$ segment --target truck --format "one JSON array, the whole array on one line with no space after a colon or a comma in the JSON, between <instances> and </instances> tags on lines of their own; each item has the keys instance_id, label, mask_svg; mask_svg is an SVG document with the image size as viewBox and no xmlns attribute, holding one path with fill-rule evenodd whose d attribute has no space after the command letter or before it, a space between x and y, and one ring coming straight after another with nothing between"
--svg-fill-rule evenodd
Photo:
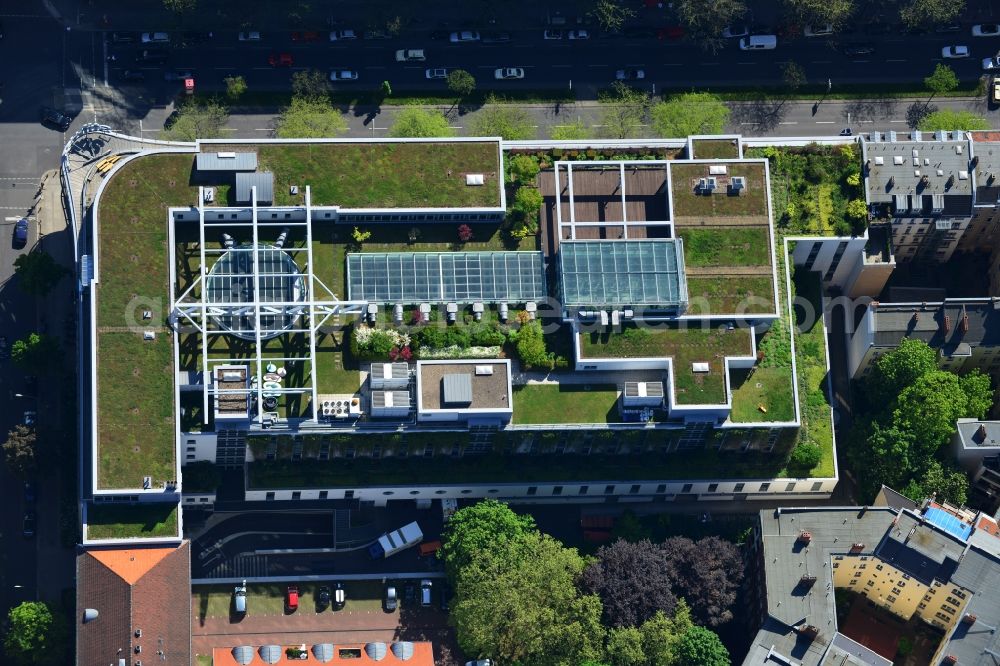
<instances>
[{"instance_id":1,"label":"truck","mask_svg":"<svg viewBox=\"0 0 1000 666\"><path fill-rule=\"evenodd\" d=\"M380 536L369 548L369 553L373 559L380 559L388 557L421 542L423 538L423 534L417 522L412 522L393 531Z\"/></svg>"}]
</instances>

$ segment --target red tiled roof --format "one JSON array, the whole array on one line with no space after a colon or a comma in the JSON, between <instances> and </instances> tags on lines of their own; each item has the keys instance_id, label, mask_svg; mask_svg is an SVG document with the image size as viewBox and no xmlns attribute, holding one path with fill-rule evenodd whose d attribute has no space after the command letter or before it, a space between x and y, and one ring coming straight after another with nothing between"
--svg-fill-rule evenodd
<instances>
[{"instance_id":1,"label":"red tiled roof","mask_svg":"<svg viewBox=\"0 0 1000 666\"><path fill-rule=\"evenodd\" d=\"M190 545L186 541L176 547L92 549L81 551L77 557L77 666L109 666L124 658L129 665L140 658L144 663L190 666L191 660ZM97 618L84 623L84 615L86 608L98 611ZM142 651L135 652L137 645Z\"/></svg>"},{"instance_id":2,"label":"red tiled roof","mask_svg":"<svg viewBox=\"0 0 1000 666\"><path fill-rule=\"evenodd\" d=\"M972 138L974 142L995 142L1000 141L1000 132L986 130L988 131L974 131L970 132Z\"/></svg>"},{"instance_id":3,"label":"red tiled roof","mask_svg":"<svg viewBox=\"0 0 1000 666\"><path fill-rule=\"evenodd\" d=\"M388 649L385 657L378 661L371 659L364 650L364 644L335 644L333 659L327 664L352 664L356 666L377 664L381 666L434 666L433 651L433 644L429 642L412 642L414 651L412 657L404 661L398 658ZM301 648L302 644L281 646L282 651L278 666L293 666L301 664L314 665L321 663L313 656L312 645L305 645L310 657L306 660L289 659L284 651L290 647ZM240 666L233 656L231 648L213 648L213 666ZM254 657L248 666L266 666L266 663L260 656L257 650L258 646L254 646ZM344 649L351 649L355 655L360 651L360 657L340 658L340 652ZM390 648L392 643L387 643L385 647Z\"/></svg>"}]
</instances>

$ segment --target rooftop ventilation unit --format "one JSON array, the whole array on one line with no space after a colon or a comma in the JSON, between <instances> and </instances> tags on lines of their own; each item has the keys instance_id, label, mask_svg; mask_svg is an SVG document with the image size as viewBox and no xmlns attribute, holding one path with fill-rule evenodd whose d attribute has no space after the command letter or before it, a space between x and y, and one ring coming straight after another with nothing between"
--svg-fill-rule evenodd
<instances>
[{"instance_id":1,"label":"rooftop ventilation unit","mask_svg":"<svg viewBox=\"0 0 1000 666\"><path fill-rule=\"evenodd\" d=\"M897 140L897 132L892 130L891 129L888 133L888 140L891 142L896 142Z\"/></svg>"},{"instance_id":2,"label":"rooftop ventilation unit","mask_svg":"<svg viewBox=\"0 0 1000 666\"><path fill-rule=\"evenodd\" d=\"M934 213L939 213L943 212L944 206L944 194L931 194L931 211ZM949 227L950 229L950 222Z\"/></svg>"},{"instance_id":3,"label":"rooftop ventilation unit","mask_svg":"<svg viewBox=\"0 0 1000 666\"><path fill-rule=\"evenodd\" d=\"M853 543L850 548L850 553L859 553L863 551L865 547L865 543Z\"/></svg>"},{"instance_id":4,"label":"rooftop ventilation unit","mask_svg":"<svg viewBox=\"0 0 1000 666\"><path fill-rule=\"evenodd\" d=\"M152 480L151 476L144 476L143 479L143 489L150 489L152 486Z\"/></svg>"},{"instance_id":5,"label":"rooftop ventilation unit","mask_svg":"<svg viewBox=\"0 0 1000 666\"><path fill-rule=\"evenodd\" d=\"M709 175L723 175L727 174L727 165L709 165Z\"/></svg>"},{"instance_id":6,"label":"rooftop ventilation unit","mask_svg":"<svg viewBox=\"0 0 1000 666\"><path fill-rule=\"evenodd\" d=\"M732 190L737 191L744 189L746 185L744 177L733 177L731 180L730 186Z\"/></svg>"},{"instance_id":7,"label":"rooftop ventilation unit","mask_svg":"<svg viewBox=\"0 0 1000 666\"><path fill-rule=\"evenodd\" d=\"M466 174L466 186L480 186L484 185L484 174Z\"/></svg>"},{"instance_id":8,"label":"rooftop ventilation unit","mask_svg":"<svg viewBox=\"0 0 1000 666\"><path fill-rule=\"evenodd\" d=\"M801 531L798 536L797 541L804 544L808 544L811 542L812 536L811 532L807 531Z\"/></svg>"},{"instance_id":9,"label":"rooftop ventilation unit","mask_svg":"<svg viewBox=\"0 0 1000 666\"><path fill-rule=\"evenodd\" d=\"M884 156L876 156L874 159L874 163L879 166L884 165Z\"/></svg>"},{"instance_id":10,"label":"rooftop ventilation unit","mask_svg":"<svg viewBox=\"0 0 1000 666\"><path fill-rule=\"evenodd\" d=\"M236 159L236 152L218 152L216 156L220 159Z\"/></svg>"},{"instance_id":11,"label":"rooftop ventilation unit","mask_svg":"<svg viewBox=\"0 0 1000 666\"><path fill-rule=\"evenodd\" d=\"M912 134L912 139L915 141L922 141L923 139L921 131L917 130L914 130Z\"/></svg>"},{"instance_id":12,"label":"rooftop ventilation unit","mask_svg":"<svg viewBox=\"0 0 1000 666\"><path fill-rule=\"evenodd\" d=\"M910 208L909 203L909 197L904 194L893 195L893 210L896 215L902 215L908 212Z\"/></svg>"},{"instance_id":13,"label":"rooftop ventilation unit","mask_svg":"<svg viewBox=\"0 0 1000 666\"><path fill-rule=\"evenodd\" d=\"M939 141L946 141L948 138L948 133L943 130L937 130L935 133L935 139Z\"/></svg>"}]
</instances>

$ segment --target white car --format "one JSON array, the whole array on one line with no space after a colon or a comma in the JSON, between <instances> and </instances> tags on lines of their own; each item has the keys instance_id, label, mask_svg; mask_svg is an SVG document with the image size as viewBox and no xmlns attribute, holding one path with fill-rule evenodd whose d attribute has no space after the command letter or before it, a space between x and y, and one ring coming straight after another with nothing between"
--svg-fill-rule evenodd
<instances>
[{"instance_id":1,"label":"white car","mask_svg":"<svg viewBox=\"0 0 1000 666\"><path fill-rule=\"evenodd\" d=\"M260 32L256 31L248 31L246 32L240 32L238 37L239 41L261 41L261 36Z\"/></svg>"},{"instance_id":2,"label":"white car","mask_svg":"<svg viewBox=\"0 0 1000 666\"><path fill-rule=\"evenodd\" d=\"M1000 35L1000 24L993 23L989 24L977 24L972 27L972 36L977 37L988 37Z\"/></svg>"},{"instance_id":3,"label":"white car","mask_svg":"<svg viewBox=\"0 0 1000 666\"><path fill-rule=\"evenodd\" d=\"M962 45L958 45L954 46L949 46L942 48L942 57L948 59L953 59L966 58L970 56L969 47Z\"/></svg>"},{"instance_id":4,"label":"white car","mask_svg":"<svg viewBox=\"0 0 1000 666\"><path fill-rule=\"evenodd\" d=\"M560 30L545 30L543 35L545 40L559 40L563 39L563 32Z\"/></svg>"},{"instance_id":5,"label":"white car","mask_svg":"<svg viewBox=\"0 0 1000 666\"><path fill-rule=\"evenodd\" d=\"M496 80L503 80L524 79L524 72L523 68L515 67L511 67L509 68L500 68L496 69L494 75Z\"/></svg>"},{"instance_id":6,"label":"white car","mask_svg":"<svg viewBox=\"0 0 1000 666\"><path fill-rule=\"evenodd\" d=\"M637 80L642 80L646 77L643 69L629 68L623 69L617 70L616 75L616 80L622 81Z\"/></svg>"},{"instance_id":7,"label":"white car","mask_svg":"<svg viewBox=\"0 0 1000 666\"><path fill-rule=\"evenodd\" d=\"M987 58L982 60L982 66L983 70L987 71L1000 70L1000 55L991 58Z\"/></svg>"},{"instance_id":8,"label":"white car","mask_svg":"<svg viewBox=\"0 0 1000 666\"><path fill-rule=\"evenodd\" d=\"M739 24L725 27L722 32L722 37L727 39L744 37L749 35L749 26L746 24Z\"/></svg>"},{"instance_id":9,"label":"white car","mask_svg":"<svg viewBox=\"0 0 1000 666\"><path fill-rule=\"evenodd\" d=\"M458 32L452 32L450 35L450 42L469 42L480 41L480 33L476 31L462 31Z\"/></svg>"},{"instance_id":10,"label":"white car","mask_svg":"<svg viewBox=\"0 0 1000 666\"><path fill-rule=\"evenodd\" d=\"M492 666L492 663L490 659L478 659L480 660L467 661L464 666Z\"/></svg>"},{"instance_id":11,"label":"white car","mask_svg":"<svg viewBox=\"0 0 1000 666\"><path fill-rule=\"evenodd\" d=\"M330 72L330 81L338 82L341 81L356 81L359 77L358 72L353 70L334 70Z\"/></svg>"},{"instance_id":12,"label":"white car","mask_svg":"<svg viewBox=\"0 0 1000 666\"><path fill-rule=\"evenodd\" d=\"M447 79L447 68L434 68L425 70L425 75L426 79Z\"/></svg>"},{"instance_id":13,"label":"white car","mask_svg":"<svg viewBox=\"0 0 1000 666\"><path fill-rule=\"evenodd\" d=\"M570 30L567 37L571 40L588 40L590 37L588 30Z\"/></svg>"},{"instance_id":14,"label":"white car","mask_svg":"<svg viewBox=\"0 0 1000 666\"><path fill-rule=\"evenodd\" d=\"M809 37L829 36L834 33L834 28L832 24L826 23L828 24L807 25L804 29L804 36Z\"/></svg>"},{"instance_id":15,"label":"white car","mask_svg":"<svg viewBox=\"0 0 1000 666\"><path fill-rule=\"evenodd\" d=\"M345 30L331 31L329 34L329 41L348 40L353 40L358 38L354 30L346 29Z\"/></svg>"},{"instance_id":16,"label":"white car","mask_svg":"<svg viewBox=\"0 0 1000 666\"><path fill-rule=\"evenodd\" d=\"M141 34L141 43L169 43L170 39L169 34L165 32L146 32Z\"/></svg>"},{"instance_id":17,"label":"white car","mask_svg":"<svg viewBox=\"0 0 1000 666\"><path fill-rule=\"evenodd\" d=\"M422 62L426 60L425 54L422 49L402 49L395 52L395 60L398 62Z\"/></svg>"}]
</instances>

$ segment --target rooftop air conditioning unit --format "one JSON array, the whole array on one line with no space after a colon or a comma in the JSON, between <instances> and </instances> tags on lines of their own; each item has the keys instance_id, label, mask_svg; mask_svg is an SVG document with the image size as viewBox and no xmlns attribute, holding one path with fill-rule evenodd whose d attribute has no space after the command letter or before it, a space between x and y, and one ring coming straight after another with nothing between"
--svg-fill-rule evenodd
<instances>
[{"instance_id":1,"label":"rooftop air conditioning unit","mask_svg":"<svg viewBox=\"0 0 1000 666\"><path fill-rule=\"evenodd\" d=\"M150 489L152 486L152 480L151 476L144 476L143 479L143 489Z\"/></svg>"},{"instance_id":2,"label":"rooftop air conditioning unit","mask_svg":"<svg viewBox=\"0 0 1000 666\"><path fill-rule=\"evenodd\" d=\"M214 187L208 187L204 189L204 203L211 203L214 201L214 197L215 191Z\"/></svg>"},{"instance_id":3,"label":"rooftop air conditioning unit","mask_svg":"<svg viewBox=\"0 0 1000 666\"><path fill-rule=\"evenodd\" d=\"M741 190L745 188L745 181L744 177L733 177L731 181L731 188L734 190Z\"/></svg>"},{"instance_id":4,"label":"rooftop air conditioning unit","mask_svg":"<svg viewBox=\"0 0 1000 666\"><path fill-rule=\"evenodd\" d=\"M475 375L480 376L489 376L493 375L493 371L494 369L492 365L476 365L475 368Z\"/></svg>"},{"instance_id":5,"label":"rooftop air conditioning unit","mask_svg":"<svg viewBox=\"0 0 1000 666\"><path fill-rule=\"evenodd\" d=\"M714 177L710 177L706 180L708 180L707 188L711 191L711 190L715 190L717 186L717 179Z\"/></svg>"},{"instance_id":6,"label":"rooftop air conditioning unit","mask_svg":"<svg viewBox=\"0 0 1000 666\"><path fill-rule=\"evenodd\" d=\"M154 330L148 330L143 332L143 339L147 341L151 341L155 339L156 335Z\"/></svg>"}]
</instances>

